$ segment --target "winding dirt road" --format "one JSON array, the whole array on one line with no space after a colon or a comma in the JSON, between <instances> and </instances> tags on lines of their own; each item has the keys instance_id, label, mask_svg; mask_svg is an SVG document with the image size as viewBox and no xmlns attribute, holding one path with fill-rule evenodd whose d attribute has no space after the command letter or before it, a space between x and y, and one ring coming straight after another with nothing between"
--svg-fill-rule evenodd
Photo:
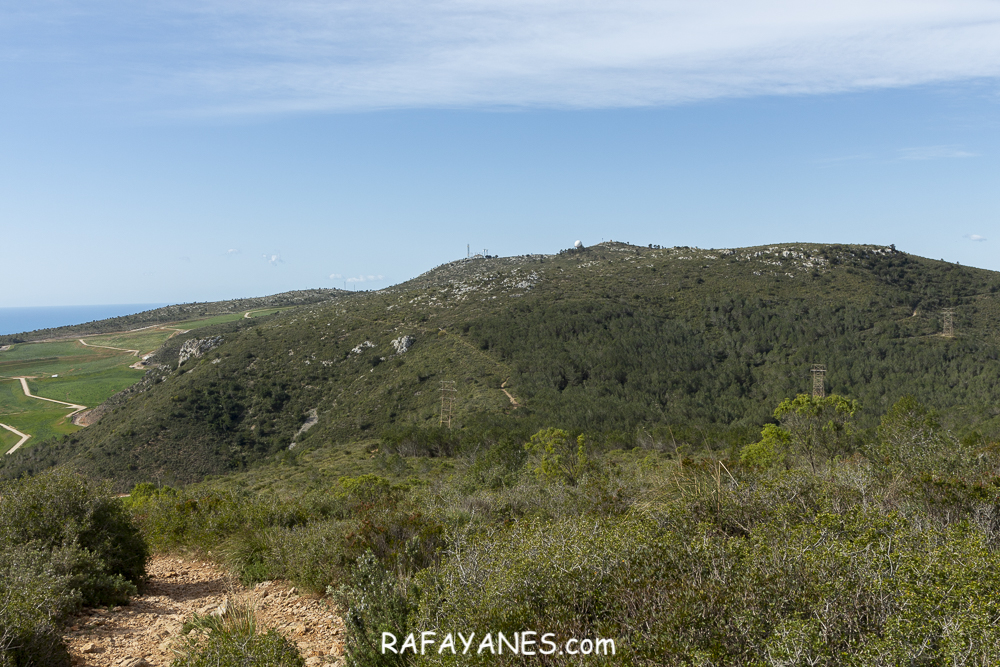
<instances>
[{"instance_id":1,"label":"winding dirt road","mask_svg":"<svg viewBox=\"0 0 1000 667\"><path fill-rule=\"evenodd\" d=\"M10 449L5 453L9 454L15 451L23 445L31 436L30 434L25 434L6 424L0 423L0 427L1 427L19 436L21 439Z\"/></svg>"},{"instance_id":2,"label":"winding dirt road","mask_svg":"<svg viewBox=\"0 0 1000 667\"><path fill-rule=\"evenodd\" d=\"M129 352L133 354L133 356L138 356L140 351L139 350L120 348L108 346L88 344L83 338L78 339L81 344L87 347L110 349L122 351Z\"/></svg>"},{"instance_id":3,"label":"winding dirt road","mask_svg":"<svg viewBox=\"0 0 1000 667\"><path fill-rule=\"evenodd\" d=\"M87 409L87 406L75 404L39 396L32 394L27 383L27 379L35 379L22 376L14 379L19 379L24 393L28 397L51 402L74 408L74 411L68 414L67 417L71 417L80 412Z\"/></svg>"},{"instance_id":4,"label":"winding dirt road","mask_svg":"<svg viewBox=\"0 0 1000 667\"><path fill-rule=\"evenodd\" d=\"M13 378L19 380L23 391L26 397L56 403L73 409L73 411L66 416L71 419L75 415L87 409L87 406L75 404L39 396L32 394L26 380L34 378L31 378L22 376ZM16 445L5 453L9 455L22 446L31 436L23 433L6 424L0 424L0 426L20 436L21 439Z\"/></svg>"},{"instance_id":5,"label":"winding dirt road","mask_svg":"<svg viewBox=\"0 0 1000 667\"><path fill-rule=\"evenodd\" d=\"M84 339L77 339L82 345L87 347L109 349L128 352L137 357L140 355L140 350L120 348L108 346L88 344ZM137 370L143 370L143 364L145 357L142 359L128 367ZM171 337L177 334L171 334Z\"/></svg>"}]
</instances>

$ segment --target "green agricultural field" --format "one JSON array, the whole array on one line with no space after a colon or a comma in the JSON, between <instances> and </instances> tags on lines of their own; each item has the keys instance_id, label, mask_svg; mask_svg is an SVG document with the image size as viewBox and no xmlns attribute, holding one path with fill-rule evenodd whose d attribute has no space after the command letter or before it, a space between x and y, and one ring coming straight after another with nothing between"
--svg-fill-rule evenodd
<instances>
[{"instance_id":1,"label":"green agricultural field","mask_svg":"<svg viewBox=\"0 0 1000 667\"><path fill-rule=\"evenodd\" d=\"M56 357L60 358L92 355L93 353L75 341L66 341L16 344L6 351L0 353L0 364L19 361L29 361L44 358Z\"/></svg>"},{"instance_id":2,"label":"green agricultural field","mask_svg":"<svg viewBox=\"0 0 1000 667\"><path fill-rule=\"evenodd\" d=\"M53 399L94 407L102 403L111 396L127 388L142 378L144 371L119 366L96 372L84 374L74 374L66 377L33 379L29 381L29 386L33 394Z\"/></svg>"},{"instance_id":3,"label":"green agricultural field","mask_svg":"<svg viewBox=\"0 0 1000 667\"><path fill-rule=\"evenodd\" d=\"M140 331L119 333L108 335L86 337L84 339L88 345L95 346L100 345L128 349L137 349L142 354L149 353L161 346L168 338L177 333L175 329L154 328Z\"/></svg>"},{"instance_id":4,"label":"green agricultural field","mask_svg":"<svg viewBox=\"0 0 1000 667\"><path fill-rule=\"evenodd\" d=\"M140 380L144 372L128 367L138 360L136 355L123 351L93 346L98 345L136 349L143 353L154 350L173 334L173 330L152 330L130 333L115 334L86 339L92 346L83 346L79 341L66 341L19 344L0 354L0 377L28 376L32 393L42 397L94 407ZM0 420L33 436L23 447L27 448L47 439L79 430L66 417L70 410L48 402L25 396L18 381L0 381ZM8 444L6 434L0 443L6 450L16 442L16 437Z\"/></svg>"},{"instance_id":5,"label":"green agricultural field","mask_svg":"<svg viewBox=\"0 0 1000 667\"><path fill-rule=\"evenodd\" d=\"M0 421L33 436L23 445L25 449L45 439L73 432L80 429L67 419L67 415L72 411L68 408L63 408L49 402L30 398L25 396L18 381L7 380L0 382ZM16 438L6 446L11 446L16 442Z\"/></svg>"},{"instance_id":6,"label":"green agricultural field","mask_svg":"<svg viewBox=\"0 0 1000 667\"><path fill-rule=\"evenodd\" d=\"M72 411L68 408L60 408L54 404L42 401L36 402L44 408L13 415L7 415L3 417L3 422L23 432L33 436L21 448L25 449L31 447L47 439L76 432L82 428L72 424L67 415ZM44 407L51 404L52 408Z\"/></svg>"},{"instance_id":7,"label":"green agricultural field","mask_svg":"<svg viewBox=\"0 0 1000 667\"><path fill-rule=\"evenodd\" d=\"M7 451L16 444L19 439L19 437L5 429L0 428L0 454L6 454Z\"/></svg>"},{"instance_id":8,"label":"green agricultural field","mask_svg":"<svg viewBox=\"0 0 1000 667\"><path fill-rule=\"evenodd\" d=\"M135 356L125 352L100 348L89 348L76 341L21 344L6 352L0 353L0 376L8 377L42 375L61 375L91 373L121 365L128 365L136 361Z\"/></svg>"},{"instance_id":9,"label":"green agricultural field","mask_svg":"<svg viewBox=\"0 0 1000 667\"><path fill-rule=\"evenodd\" d=\"M204 319L181 322L174 325L178 328L192 330L201 328L212 325L221 324L238 320L244 318L245 312L220 315ZM258 318L276 314L288 308L270 308L272 309L254 310L250 312L250 318Z\"/></svg>"},{"instance_id":10,"label":"green agricultural field","mask_svg":"<svg viewBox=\"0 0 1000 667\"><path fill-rule=\"evenodd\" d=\"M23 392L19 381L5 379L0 381L0 421L7 423L8 416L45 408L47 402L26 397ZM47 407L53 407L50 403Z\"/></svg>"}]
</instances>

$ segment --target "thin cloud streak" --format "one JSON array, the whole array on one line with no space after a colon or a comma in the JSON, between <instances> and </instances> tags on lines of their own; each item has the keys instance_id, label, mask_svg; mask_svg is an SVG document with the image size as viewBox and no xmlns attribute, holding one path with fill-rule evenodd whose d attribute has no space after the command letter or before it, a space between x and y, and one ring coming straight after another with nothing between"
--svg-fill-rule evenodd
<instances>
[{"instance_id":1,"label":"thin cloud streak","mask_svg":"<svg viewBox=\"0 0 1000 667\"><path fill-rule=\"evenodd\" d=\"M979 154L963 150L956 146L945 146L933 146L906 148L899 151L899 160L910 161L975 157Z\"/></svg>"},{"instance_id":2,"label":"thin cloud streak","mask_svg":"<svg viewBox=\"0 0 1000 667\"><path fill-rule=\"evenodd\" d=\"M1000 3L983 0L910 0L819 2L752 0L740 3L717 0L614 3L572 0L443 0L433 3L346 0L324 3L300 0L278 3L249 0L174 0L143 11L116 0L93 0L83 18L68 3L54 0L44 5L49 13L65 12L66 33L50 26L62 24L39 12L14 16L13 25L21 30L42 25L51 38L17 42L12 28L0 30L1 60L52 62L52 46L64 60L103 74L102 85L112 80L128 80L126 95L162 110L190 113L229 114L434 107L508 107L603 108L669 105L711 98L775 94L815 94L1000 77ZM81 43L79 24L100 26L104 39L100 45Z\"/></svg>"}]
</instances>

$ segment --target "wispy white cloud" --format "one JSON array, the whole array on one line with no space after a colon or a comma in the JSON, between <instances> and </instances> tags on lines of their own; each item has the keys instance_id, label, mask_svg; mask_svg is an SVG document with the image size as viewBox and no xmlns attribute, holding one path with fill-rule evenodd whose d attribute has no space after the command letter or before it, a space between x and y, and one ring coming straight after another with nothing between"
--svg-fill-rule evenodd
<instances>
[{"instance_id":1,"label":"wispy white cloud","mask_svg":"<svg viewBox=\"0 0 1000 667\"><path fill-rule=\"evenodd\" d=\"M393 0L286 0L165 0L154 5L95 0L83 4L48 0L33 10L0 10L0 57L0 61L78 67L83 74L96 72L101 82L128 81L126 96L196 112L245 113L413 107L524 106L598 108L659 105L726 96L826 93L1000 76L1000 3L989 0L841 0L834 2L791 0L639 0L628 2L585 0L439 0L430 3Z\"/></svg>"},{"instance_id":2,"label":"wispy white cloud","mask_svg":"<svg viewBox=\"0 0 1000 667\"><path fill-rule=\"evenodd\" d=\"M979 242L983 242L988 240L987 238L982 236L978 234L968 234L964 236L972 241Z\"/></svg>"},{"instance_id":3,"label":"wispy white cloud","mask_svg":"<svg viewBox=\"0 0 1000 667\"><path fill-rule=\"evenodd\" d=\"M231 248L227 250L226 254L230 256L234 255L239 254L239 250L234 248Z\"/></svg>"},{"instance_id":4,"label":"wispy white cloud","mask_svg":"<svg viewBox=\"0 0 1000 667\"><path fill-rule=\"evenodd\" d=\"M898 159L911 161L916 160L927 160L951 158L964 158L975 157L979 154L964 150L959 147L951 145L941 145L937 146L929 146L900 149Z\"/></svg>"},{"instance_id":5,"label":"wispy white cloud","mask_svg":"<svg viewBox=\"0 0 1000 667\"><path fill-rule=\"evenodd\" d=\"M275 266L278 264L283 262L279 254L269 254L265 253L261 255L270 265Z\"/></svg>"},{"instance_id":6,"label":"wispy white cloud","mask_svg":"<svg viewBox=\"0 0 1000 667\"><path fill-rule=\"evenodd\" d=\"M865 160L869 160L873 158L873 154L864 153L862 154L856 154L825 158L820 158L814 161L817 164L821 166L830 166L850 162Z\"/></svg>"}]
</instances>

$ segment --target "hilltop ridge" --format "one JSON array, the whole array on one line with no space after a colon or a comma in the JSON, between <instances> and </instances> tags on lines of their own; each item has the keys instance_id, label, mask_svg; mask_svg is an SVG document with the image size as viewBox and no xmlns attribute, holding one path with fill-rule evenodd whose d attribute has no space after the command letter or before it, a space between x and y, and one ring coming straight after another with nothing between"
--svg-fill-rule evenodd
<instances>
[{"instance_id":1,"label":"hilltop ridge","mask_svg":"<svg viewBox=\"0 0 1000 667\"><path fill-rule=\"evenodd\" d=\"M5 335L0 335L0 345L51 339L71 338L84 335L124 331L142 326L169 323L201 316L229 314L248 310L290 306L321 302L339 295L348 294L345 290L330 288L313 289L292 291L260 297L241 298L214 302L198 302L170 305L134 314L90 322Z\"/></svg>"},{"instance_id":2,"label":"hilltop ridge","mask_svg":"<svg viewBox=\"0 0 1000 667\"><path fill-rule=\"evenodd\" d=\"M900 396L911 393L931 406L965 416L982 433L998 430L995 406L1000 402L999 273L912 256L889 246L792 243L723 250L646 247L610 242L551 255L466 259L441 265L407 282L377 291L344 294L329 302L306 303L263 321L221 324L171 339L150 361L156 368L95 425L67 438L8 457L2 474L8 475L61 463L124 485L166 475L183 482L235 470L286 452L376 437L393 429L434 429L440 421L440 380L456 381L454 433L479 433L492 428L526 430L551 424L633 444L640 433L695 433L724 447L751 437L781 399L808 389L811 364L826 364L828 390L857 398L864 407L861 424L870 426ZM201 357L179 364L178 350L188 339L212 336L225 341ZM940 310L954 308L957 336L941 337ZM401 353L399 341L412 339Z\"/></svg>"}]
</instances>

